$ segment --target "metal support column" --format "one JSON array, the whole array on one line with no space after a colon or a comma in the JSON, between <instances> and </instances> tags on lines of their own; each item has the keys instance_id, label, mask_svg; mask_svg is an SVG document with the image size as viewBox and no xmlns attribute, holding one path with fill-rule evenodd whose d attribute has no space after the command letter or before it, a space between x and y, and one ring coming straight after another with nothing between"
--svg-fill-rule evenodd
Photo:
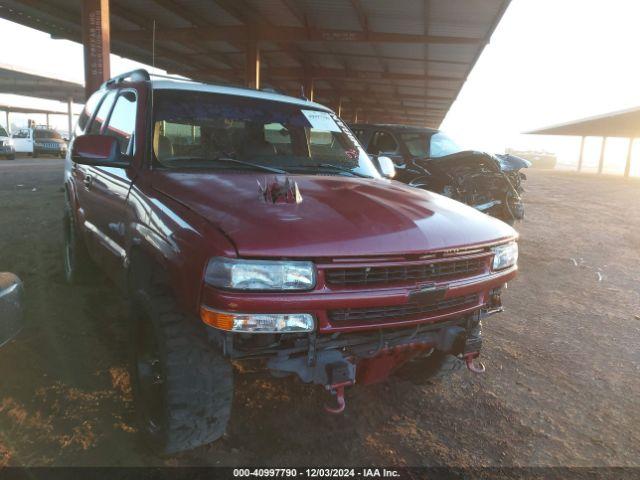
<instances>
[{"instance_id":1,"label":"metal support column","mask_svg":"<svg viewBox=\"0 0 640 480\"><path fill-rule=\"evenodd\" d=\"M602 174L603 173L604 161L607 137L603 137L601 146L599 162L598 170L598 174Z\"/></svg>"},{"instance_id":2,"label":"metal support column","mask_svg":"<svg viewBox=\"0 0 640 480\"><path fill-rule=\"evenodd\" d=\"M50 128L50 116L48 112L46 115L46 127L49 128Z\"/></svg>"},{"instance_id":3,"label":"metal support column","mask_svg":"<svg viewBox=\"0 0 640 480\"><path fill-rule=\"evenodd\" d=\"M7 109L5 112L6 129L9 134L11 134L10 117L10 111Z\"/></svg>"},{"instance_id":4,"label":"metal support column","mask_svg":"<svg viewBox=\"0 0 640 480\"><path fill-rule=\"evenodd\" d=\"M583 136L581 137L580 150L578 162L577 170L579 173L582 169L584 153L585 138L587 137Z\"/></svg>"},{"instance_id":5,"label":"metal support column","mask_svg":"<svg viewBox=\"0 0 640 480\"><path fill-rule=\"evenodd\" d=\"M633 146L634 138L629 138L629 141L627 155L624 173L624 177L627 178L629 177L630 173L632 157Z\"/></svg>"},{"instance_id":6,"label":"metal support column","mask_svg":"<svg viewBox=\"0 0 640 480\"><path fill-rule=\"evenodd\" d=\"M311 70L308 66L304 66L303 90L304 95L308 100L313 101L314 99L314 81Z\"/></svg>"},{"instance_id":7,"label":"metal support column","mask_svg":"<svg viewBox=\"0 0 640 480\"><path fill-rule=\"evenodd\" d=\"M341 95L338 99L336 111L337 116L340 117L341 117L342 113L342 99Z\"/></svg>"},{"instance_id":8,"label":"metal support column","mask_svg":"<svg viewBox=\"0 0 640 480\"><path fill-rule=\"evenodd\" d=\"M260 81L260 69L261 67L259 43L251 33L246 49L246 76L245 80L247 88L252 88L258 90L261 88Z\"/></svg>"},{"instance_id":9,"label":"metal support column","mask_svg":"<svg viewBox=\"0 0 640 480\"><path fill-rule=\"evenodd\" d=\"M100 87L103 82L110 78L110 31L109 0L82 0L81 8L82 20L82 40L84 48L85 90L85 97L87 98Z\"/></svg>"},{"instance_id":10,"label":"metal support column","mask_svg":"<svg viewBox=\"0 0 640 480\"><path fill-rule=\"evenodd\" d=\"M68 111L67 113L68 117L68 137L70 140L73 135L73 107L72 109L73 103L73 98L69 97L67 101Z\"/></svg>"}]
</instances>

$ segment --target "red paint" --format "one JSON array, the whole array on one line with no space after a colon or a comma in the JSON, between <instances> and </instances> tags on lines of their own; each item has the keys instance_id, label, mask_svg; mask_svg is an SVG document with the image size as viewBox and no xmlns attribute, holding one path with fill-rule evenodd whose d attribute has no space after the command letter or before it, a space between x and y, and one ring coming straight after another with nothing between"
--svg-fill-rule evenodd
<instances>
[{"instance_id":1,"label":"red paint","mask_svg":"<svg viewBox=\"0 0 640 480\"><path fill-rule=\"evenodd\" d=\"M419 354L430 349L430 346L422 343L415 343L382 350L379 354L372 358L361 360L357 365L357 383L366 385L380 382L386 380L392 373L409 360Z\"/></svg>"}]
</instances>

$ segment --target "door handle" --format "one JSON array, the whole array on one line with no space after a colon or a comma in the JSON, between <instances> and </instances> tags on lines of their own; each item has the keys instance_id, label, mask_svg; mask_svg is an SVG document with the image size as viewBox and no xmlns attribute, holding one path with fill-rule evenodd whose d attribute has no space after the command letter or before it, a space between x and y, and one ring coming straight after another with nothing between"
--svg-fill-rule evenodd
<instances>
[{"instance_id":1,"label":"door handle","mask_svg":"<svg viewBox=\"0 0 640 480\"><path fill-rule=\"evenodd\" d=\"M85 175L83 182L86 188L90 188L92 184L93 181L93 177L90 175Z\"/></svg>"}]
</instances>

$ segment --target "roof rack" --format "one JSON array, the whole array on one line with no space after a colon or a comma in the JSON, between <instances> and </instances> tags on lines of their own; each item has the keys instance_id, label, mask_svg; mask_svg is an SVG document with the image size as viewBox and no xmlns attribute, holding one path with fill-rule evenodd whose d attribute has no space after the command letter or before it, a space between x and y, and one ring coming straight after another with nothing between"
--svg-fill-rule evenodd
<instances>
[{"instance_id":1,"label":"roof rack","mask_svg":"<svg viewBox=\"0 0 640 480\"><path fill-rule=\"evenodd\" d=\"M150 76L148 71L144 69L136 69L116 76L104 82L101 87L105 87L111 84L115 84L123 82L127 80L135 82L138 81L150 81Z\"/></svg>"}]
</instances>

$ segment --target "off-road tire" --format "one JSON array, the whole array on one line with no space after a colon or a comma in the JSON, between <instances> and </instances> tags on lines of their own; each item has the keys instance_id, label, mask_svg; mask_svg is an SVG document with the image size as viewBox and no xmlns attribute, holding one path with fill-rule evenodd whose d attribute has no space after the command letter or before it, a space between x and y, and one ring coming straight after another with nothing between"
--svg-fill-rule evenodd
<instances>
[{"instance_id":1,"label":"off-road tire","mask_svg":"<svg viewBox=\"0 0 640 480\"><path fill-rule=\"evenodd\" d=\"M433 383L461 369L465 366L463 360L453 355L448 354L435 350L430 356L417 358L408 362L399 369L396 374L399 378L417 385L423 385L427 383Z\"/></svg>"},{"instance_id":2,"label":"off-road tire","mask_svg":"<svg viewBox=\"0 0 640 480\"><path fill-rule=\"evenodd\" d=\"M150 286L133 293L132 351L131 360L132 383L138 421L145 443L158 453L169 454L192 449L215 441L223 435L230 417L233 395L233 369L231 364L208 339L204 326L198 323L198 319L187 316L180 312L173 297L165 287ZM158 414L153 418L151 404L145 400L139 365L140 347L140 335L146 331L155 336L159 363L158 373L161 377L161 383L158 388L160 405L156 410Z\"/></svg>"},{"instance_id":3,"label":"off-road tire","mask_svg":"<svg viewBox=\"0 0 640 480\"><path fill-rule=\"evenodd\" d=\"M90 257L83 239L79 236L75 218L68 202L65 202L63 222L63 263L65 280L69 283L77 285L86 283L95 277L97 271L93 262Z\"/></svg>"}]
</instances>

